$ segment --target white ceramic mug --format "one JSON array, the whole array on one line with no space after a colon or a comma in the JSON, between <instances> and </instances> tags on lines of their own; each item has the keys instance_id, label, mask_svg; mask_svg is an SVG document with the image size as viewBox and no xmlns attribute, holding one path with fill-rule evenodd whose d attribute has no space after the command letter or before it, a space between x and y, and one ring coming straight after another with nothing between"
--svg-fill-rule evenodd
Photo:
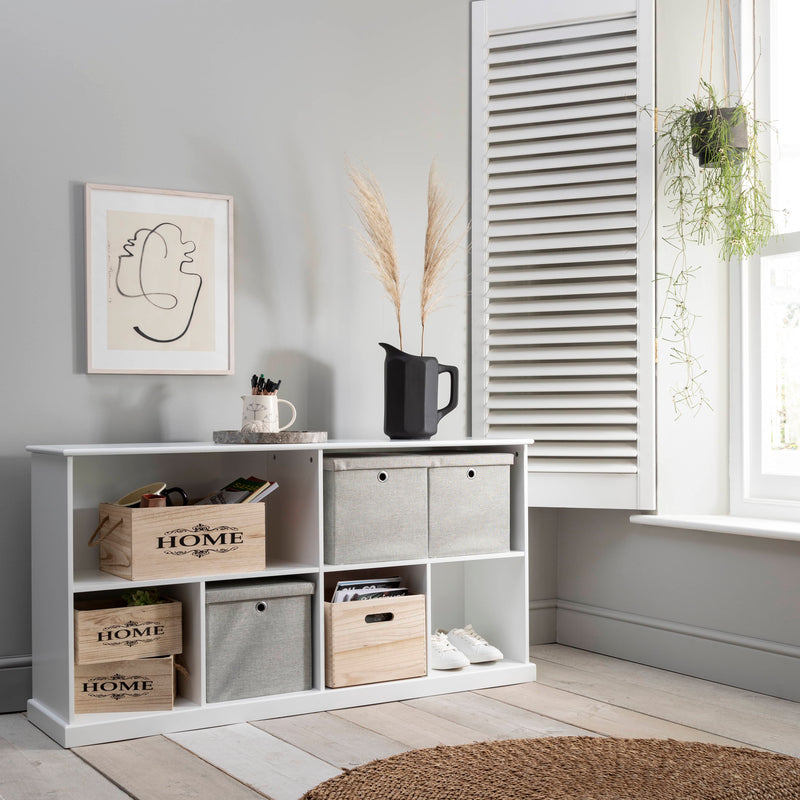
<instances>
[{"instance_id":1,"label":"white ceramic mug","mask_svg":"<svg viewBox=\"0 0 800 800\"><path fill-rule=\"evenodd\" d=\"M296 410L293 404L286 400L278 398L276 393L266 395L247 395L241 396L243 403L242 423L241 430L247 433L276 433L290 427L296 419ZM279 421L279 403L287 405L291 410L292 415L290 421L281 427Z\"/></svg>"}]
</instances>

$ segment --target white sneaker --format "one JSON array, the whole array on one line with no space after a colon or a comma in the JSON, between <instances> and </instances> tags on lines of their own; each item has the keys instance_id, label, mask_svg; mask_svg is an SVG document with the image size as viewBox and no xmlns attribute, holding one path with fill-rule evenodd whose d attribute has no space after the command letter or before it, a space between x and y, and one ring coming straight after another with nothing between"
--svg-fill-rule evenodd
<instances>
[{"instance_id":1,"label":"white sneaker","mask_svg":"<svg viewBox=\"0 0 800 800\"><path fill-rule=\"evenodd\" d=\"M451 630L447 635L448 641L467 657L470 663L479 663L503 660L503 654L499 649L488 643L485 639L475 632L470 624L463 628Z\"/></svg>"},{"instance_id":2,"label":"white sneaker","mask_svg":"<svg viewBox=\"0 0 800 800\"><path fill-rule=\"evenodd\" d=\"M431 649L431 668L440 670L457 669L466 666L470 663L467 657L450 643L444 631L438 631L430 636Z\"/></svg>"}]
</instances>

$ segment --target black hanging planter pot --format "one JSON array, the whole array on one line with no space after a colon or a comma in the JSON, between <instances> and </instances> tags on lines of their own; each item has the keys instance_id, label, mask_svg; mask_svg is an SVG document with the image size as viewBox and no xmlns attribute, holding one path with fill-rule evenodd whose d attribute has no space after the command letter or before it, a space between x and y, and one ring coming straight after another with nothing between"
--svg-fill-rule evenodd
<instances>
[{"instance_id":1,"label":"black hanging planter pot","mask_svg":"<svg viewBox=\"0 0 800 800\"><path fill-rule=\"evenodd\" d=\"M698 159L700 167L718 167L726 160L732 161L738 160L748 147L746 116L741 107L724 107L693 113L690 117L692 152Z\"/></svg>"},{"instance_id":2,"label":"black hanging planter pot","mask_svg":"<svg viewBox=\"0 0 800 800\"><path fill-rule=\"evenodd\" d=\"M408 354L386 343L378 343L386 351L384 371L385 389L384 433L391 439L429 439L436 434L439 421L456 407L458 400L458 369L453 366L439 364L436 358ZM451 389L449 402L442 408L438 408L438 391L439 375L442 371L451 375Z\"/></svg>"}]
</instances>

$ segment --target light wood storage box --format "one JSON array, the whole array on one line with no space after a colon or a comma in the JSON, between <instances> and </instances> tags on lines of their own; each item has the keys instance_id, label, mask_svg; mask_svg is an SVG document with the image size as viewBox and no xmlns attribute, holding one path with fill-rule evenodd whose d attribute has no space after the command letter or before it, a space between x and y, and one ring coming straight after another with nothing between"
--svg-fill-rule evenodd
<instances>
[{"instance_id":1,"label":"light wood storage box","mask_svg":"<svg viewBox=\"0 0 800 800\"><path fill-rule=\"evenodd\" d=\"M74 713L136 712L172 710L175 696L175 681L173 655L162 657L105 662L97 664L76 664L74 671Z\"/></svg>"},{"instance_id":2,"label":"light wood storage box","mask_svg":"<svg viewBox=\"0 0 800 800\"><path fill-rule=\"evenodd\" d=\"M504 452L444 453L433 458L428 474L428 555L432 558L509 552L510 548L510 473L514 458L513 454Z\"/></svg>"},{"instance_id":3,"label":"light wood storage box","mask_svg":"<svg viewBox=\"0 0 800 800\"><path fill-rule=\"evenodd\" d=\"M326 457L323 461L324 536L324 556L326 564L345 564L425 558L427 554L427 469L431 459L423 455L389 454L391 455Z\"/></svg>"},{"instance_id":4,"label":"light wood storage box","mask_svg":"<svg viewBox=\"0 0 800 800\"><path fill-rule=\"evenodd\" d=\"M75 600L74 631L75 663L80 664L91 664L116 660L125 660L179 654L182 650L182 607L180 601L169 599L165 602L142 606L127 606L122 598L100 598L87 600Z\"/></svg>"},{"instance_id":5,"label":"light wood storage box","mask_svg":"<svg viewBox=\"0 0 800 800\"><path fill-rule=\"evenodd\" d=\"M326 686L335 688L424 676L427 671L426 603L424 594L397 597L324 604L325 622L325 664Z\"/></svg>"},{"instance_id":6,"label":"light wood storage box","mask_svg":"<svg viewBox=\"0 0 800 800\"><path fill-rule=\"evenodd\" d=\"M130 580L154 580L177 577L216 574L257 572L265 569L266 560L265 507L264 503L253 503L222 505L203 505L136 509L104 503L99 506L99 521L108 518L98 533L100 555L99 566L101 570Z\"/></svg>"}]
</instances>

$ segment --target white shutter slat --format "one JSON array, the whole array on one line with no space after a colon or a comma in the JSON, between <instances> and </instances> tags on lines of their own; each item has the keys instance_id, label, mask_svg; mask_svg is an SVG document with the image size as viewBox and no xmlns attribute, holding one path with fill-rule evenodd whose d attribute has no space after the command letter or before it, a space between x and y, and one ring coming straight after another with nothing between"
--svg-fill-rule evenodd
<instances>
[{"instance_id":1,"label":"white shutter slat","mask_svg":"<svg viewBox=\"0 0 800 800\"><path fill-rule=\"evenodd\" d=\"M587 50L585 55L574 54L570 59L553 58L553 54L559 50L568 49L563 46L552 49L550 54L546 55L537 48L531 50L527 58L524 49L515 53L517 57L514 62L503 66L498 65L493 67L489 92L490 96L506 93L503 89L512 90L513 83L537 76L619 67L623 66L628 67L635 66L636 58L636 42L634 36L618 38L617 47L606 46L606 51Z\"/></svg>"},{"instance_id":2,"label":"white shutter slat","mask_svg":"<svg viewBox=\"0 0 800 800\"><path fill-rule=\"evenodd\" d=\"M583 443L575 442L541 443L537 442L531 447L530 454L535 458L547 457L568 458L622 458L627 459L636 457L636 447L630 444L601 442L589 442Z\"/></svg>"},{"instance_id":3,"label":"white shutter slat","mask_svg":"<svg viewBox=\"0 0 800 800\"><path fill-rule=\"evenodd\" d=\"M504 253L491 255L487 261L488 271L493 272L521 267L548 267L558 265L585 265L634 260L635 264L636 253L635 248L619 248L607 247L603 249L579 251L570 251L564 250L557 252L527 253L523 255L508 254Z\"/></svg>"},{"instance_id":4,"label":"white shutter slat","mask_svg":"<svg viewBox=\"0 0 800 800\"><path fill-rule=\"evenodd\" d=\"M490 101L510 96L533 94L545 96L549 93L566 90L572 92L581 87L594 87L612 84L626 84L630 87L635 79L635 67L631 65L631 58L623 60L621 65L595 69L583 69L581 59L558 62L562 68L558 71L547 71L539 74L518 76L515 80L497 80L496 74L490 71L488 93ZM628 96L617 93L610 96Z\"/></svg>"},{"instance_id":5,"label":"white shutter slat","mask_svg":"<svg viewBox=\"0 0 800 800\"><path fill-rule=\"evenodd\" d=\"M600 427L580 426L548 426L542 425L531 431L531 436L536 435L536 442L595 441L615 442L622 441L637 441L636 426L604 426Z\"/></svg>"},{"instance_id":6,"label":"white shutter slat","mask_svg":"<svg viewBox=\"0 0 800 800\"><path fill-rule=\"evenodd\" d=\"M490 270L489 281L490 290L494 287L509 283L529 283L539 281L569 281L589 278L604 277L636 277L636 263L618 263L612 262L608 264L597 264L574 266L541 266L537 270L513 268Z\"/></svg>"},{"instance_id":7,"label":"white shutter slat","mask_svg":"<svg viewBox=\"0 0 800 800\"><path fill-rule=\"evenodd\" d=\"M525 397L504 397L492 398L492 409L521 411L528 409L587 408L636 408L637 404L635 394L614 394L592 393L593 394L557 395L545 395Z\"/></svg>"},{"instance_id":8,"label":"white shutter slat","mask_svg":"<svg viewBox=\"0 0 800 800\"><path fill-rule=\"evenodd\" d=\"M619 375L637 375L637 366L628 361L620 362L609 361L605 362L596 361L566 363L558 362L543 362L536 364L517 365L501 364L491 364L486 371L489 378L518 377L600 376Z\"/></svg>"},{"instance_id":9,"label":"white shutter slat","mask_svg":"<svg viewBox=\"0 0 800 800\"><path fill-rule=\"evenodd\" d=\"M547 187L562 186L572 184L585 184L598 182L627 181L634 179L636 175L635 162L630 162L572 170L566 169L560 172L555 169L551 172L543 171L530 171L520 174L495 174L487 176L486 188L492 196L497 190L522 189L530 189L534 187Z\"/></svg>"},{"instance_id":10,"label":"white shutter slat","mask_svg":"<svg viewBox=\"0 0 800 800\"><path fill-rule=\"evenodd\" d=\"M605 342L637 342L635 332L625 328L583 331L581 330L531 331L509 333L504 331L491 333L487 342L493 350L516 345L545 345L587 343L595 344Z\"/></svg>"},{"instance_id":11,"label":"white shutter slat","mask_svg":"<svg viewBox=\"0 0 800 800\"><path fill-rule=\"evenodd\" d=\"M652 22L639 29L644 0L563 0L560 6L517 5L509 0L486 0L487 20L503 20L503 29L482 39L481 61L473 73L483 92L473 98L473 253L479 253L479 270L473 269L473 313L482 333L479 346L473 347L473 375L481 382L473 402L473 433L489 436L529 436L537 442L530 449L529 470L535 475L603 476L587 496L628 498L621 507L640 507L639 462L652 464L649 426L645 446L640 448L641 419L651 418L652 396L642 392L653 371L642 360L642 321L652 320L652 282L640 270L650 208L642 206L641 187L651 187L652 145L645 151L647 124L638 109L652 102L651 70L644 71L646 93L641 94L641 48L651 40ZM529 484L529 494L554 502L552 495L537 495L535 478ZM558 484L547 480L548 492Z\"/></svg>"},{"instance_id":12,"label":"white shutter slat","mask_svg":"<svg viewBox=\"0 0 800 800\"><path fill-rule=\"evenodd\" d=\"M493 239L516 237L521 238L539 234L548 234L575 233L614 230L636 229L636 214L627 213L613 214L614 213L603 214L564 216L545 216L541 219L531 218L527 220L502 220L489 223L488 236Z\"/></svg>"},{"instance_id":13,"label":"white shutter slat","mask_svg":"<svg viewBox=\"0 0 800 800\"><path fill-rule=\"evenodd\" d=\"M510 350L501 350L497 348L490 348L489 364L529 362L534 363L549 361L567 361L597 359L619 360L636 357L636 348L622 344L604 344L602 345L578 346L562 345L550 347L538 345L531 348L514 348Z\"/></svg>"},{"instance_id":14,"label":"white shutter slat","mask_svg":"<svg viewBox=\"0 0 800 800\"><path fill-rule=\"evenodd\" d=\"M577 248L617 247L627 245L631 246L636 244L636 232L634 228L629 230L601 231L583 233L579 232L562 235L549 235L510 237L497 237L491 243L492 250L497 253L514 253L540 251L550 249L558 250Z\"/></svg>"},{"instance_id":15,"label":"white shutter slat","mask_svg":"<svg viewBox=\"0 0 800 800\"><path fill-rule=\"evenodd\" d=\"M599 167L630 163L635 163L636 153L630 148L623 148L584 152L572 152L565 154L545 154L538 157L534 154L518 158L498 159L490 160L487 171L489 176L505 175L523 172L568 169L576 170L584 166Z\"/></svg>"},{"instance_id":16,"label":"white shutter slat","mask_svg":"<svg viewBox=\"0 0 800 800\"><path fill-rule=\"evenodd\" d=\"M540 472L589 473L613 473L628 474L637 472L635 459L594 459L566 458L558 459L538 458L534 456L528 458L528 471L534 473Z\"/></svg>"},{"instance_id":17,"label":"white shutter slat","mask_svg":"<svg viewBox=\"0 0 800 800\"><path fill-rule=\"evenodd\" d=\"M636 91L634 81L622 84L594 85L580 85L573 88L559 91L535 92L498 97L490 99L487 107L490 114L508 114L521 110L530 110L545 109L554 106L590 104L608 100L629 99L630 103L635 102ZM506 118L506 124L510 124Z\"/></svg>"},{"instance_id":18,"label":"white shutter slat","mask_svg":"<svg viewBox=\"0 0 800 800\"><path fill-rule=\"evenodd\" d=\"M596 280L592 281L583 281L552 283L535 283L509 286L500 284L496 286L491 283L487 295L491 301L498 300L518 300L522 298L582 296L595 295L624 294L635 294L637 290L636 282L631 280Z\"/></svg>"},{"instance_id":19,"label":"white shutter slat","mask_svg":"<svg viewBox=\"0 0 800 800\"><path fill-rule=\"evenodd\" d=\"M492 132L511 126L518 128L522 126L544 123L554 124L572 120L585 120L605 118L614 115L629 115L637 113L637 108L634 102L629 98L620 98L613 95L611 97L599 98L596 102L562 106L524 109L518 109L511 113L496 113L488 119L487 130L490 136Z\"/></svg>"},{"instance_id":20,"label":"white shutter slat","mask_svg":"<svg viewBox=\"0 0 800 800\"><path fill-rule=\"evenodd\" d=\"M518 396L522 394L529 395L534 395L538 393L557 393L561 394L603 392L636 392L636 382L635 377L618 376L613 377L605 376L596 377L567 376L547 379L523 377L496 377L489 381L487 388L492 399Z\"/></svg>"},{"instance_id":21,"label":"white shutter slat","mask_svg":"<svg viewBox=\"0 0 800 800\"><path fill-rule=\"evenodd\" d=\"M556 26L509 33L499 33L491 36L492 48L490 52L489 63L493 64L491 53L500 53L511 48L517 48L530 45L544 45L549 42L560 42L566 40L578 40L588 38L595 41L604 37L623 32L635 32L637 28L635 16L625 16L618 19L592 21L585 24L576 24Z\"/></svg>"},{"instance_id":22,"label":"white shutter slat","mask_svg":"<svg viewBox=\"0 0 800 800\"><path fill-rule=\"evenodd\" d=\"M597 133L597 120L592 118L581 117L573 120L564 120L557 122L540 122L534 125L519 125L504 128L500 127L492 129L487 135L487 142L490 147L506 142L529 142L544 139L551 139L562 138L568 139ZM636 131L636 115L629 106L625 111L621 111L615 116L609 115L604 118L603 127L606 132L621 131Z\"/></svg>"},{"instance_id":23,"label":"white shutter slat","mask_svg":"<svg viewBox=\"0 0 800 800\"><path fill-rule=\"evenodd\" d=\"M611 148L632 147L635 143L635 133L630 131L612 132L606 135L587 136L576 136L531 140L516 140L491 144L488 151L489 162L496 162L502 164L498 159L508 159L520 157L526 159L539 155L556 154L560 153L593 152L596 156L601 157L595 151Z\"/></svg>"},{"instance_id":24,"label":"white shutter slat","mask_svg":"<svg viewBox=\"0 0 800 800\"><path fill-rule=\"evenodd\" d=\"M597 328L622 327L627 326L635 328L636 324L636 310L633 309L627 313L575 313L531 315L525 316L499 316L491 320L492 331L517 331L528 330L532 331L556 328ZM567 311L573 310L568 303Z\"/></svg>"},{"instance_id":25,"label":"white shutter slat","mask_svg":"<svg viewBox=\"0 0 800 800\"><path fill-rule=\"evenodd\" d=\"M528 204L503 205L493 208L487 217L490 223L497 222L526 221L529 225L532 221L604 214L627 214L626 222L630 225L631 215L636 213L635 199L631 196L624 197L607 196L590 200L575 200L571 202L542 202L532 207ZM635 226L635 215L632 222Z\"/></svg>"},{"instance_id":26,"label":"white shutter slat","mask_svg":"<svg viewBox=\"0 0 800 800\"><path fill-rule=\"evenodd\" d=\"M632 309L636 307L636 298L627 295L615 296L600 296L588 298L584 296L566 299L553 299L531 300L519 299L490 301L488 307L490 317L494 314L541 314L557 312L564 313L586 311L613 311L623 309Z\"/></svg>"},{"instance_id":27,"label":"white shutter slat","mask_svg":"<svg viewBox=\"0 0 800 800\"><path fill-rule=\"evenodd\" d=\"M562 59L566 56L577 59L583 54L598 54L630 49L636 47L635 30L629 30L600 37L560 39L549 43L523 43L513 47L498 47L496 43L489 56L488 62L492 68L492 74L502 76L514 74L516 70L526 69L529 61Z\"/></svg>"},{"instance_id":28,"label":"white shutter slat","mask_svg":"<svg viewBox=\"0 0 800 800\"><path fill-rule=\"evenodd\" d=\"M605 424L611 424L615 425L636 423L636 414L634 410L626 409L534 409L529 411L524 415L516 415L511 412L491 411L490 416L494 426L511 426L518 425L527 426L538 424L549 425L560 424L601 426Z\"/></svg>"}]
</instances>

